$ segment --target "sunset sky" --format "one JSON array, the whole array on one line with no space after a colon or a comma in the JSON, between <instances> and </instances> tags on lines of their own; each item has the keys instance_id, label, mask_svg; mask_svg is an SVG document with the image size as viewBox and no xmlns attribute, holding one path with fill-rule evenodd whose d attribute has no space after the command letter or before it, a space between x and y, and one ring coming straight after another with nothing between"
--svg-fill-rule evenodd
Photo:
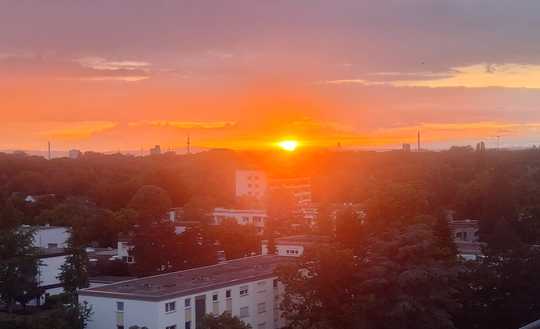
<instances>
[{"instance_id":1,"label":"sunset sky","mask_svg":"<svg viewBox=\"0 0 540 329\"><path fill-rule=\"evenodd\" d=\"M226 147L236 149L265 148L280 140L297 139L303 145L329 147L340 143L345 147L385 148L413 142L420 128L426 146L435 148L484 140L492 148L500 135L503 146L528 146L540 143L540 0L381 0L377 1L357 0L212 0L175 1L169 0L58 0L54 1L0 0L0 150L45 150L49 140L57 150L77 149L104 151L147 149L156 144L181 150L189 133L196 148Z\"/></svg>"}]
</instances>

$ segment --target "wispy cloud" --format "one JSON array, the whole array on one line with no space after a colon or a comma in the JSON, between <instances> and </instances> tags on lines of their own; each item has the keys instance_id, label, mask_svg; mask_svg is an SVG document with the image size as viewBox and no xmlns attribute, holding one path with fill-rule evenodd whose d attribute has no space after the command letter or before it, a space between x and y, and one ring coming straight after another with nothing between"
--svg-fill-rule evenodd
<instances>
[{"instance_id":1,"label":"wispy cloud","mask_svg":"<svg viewBox=\"0 0 540 329\"><path fill-rule=\"evenodd\" d=\"M478 64L453 68L445 72L379 72L363 75L361 78L328 80L323 83L336 85L345 84L378 85L385 85L399 87L455 88L487 88L491 87L506 88L517 88L540 89L540 65L524 64L499 64L482 63Z\"/></svg>"},{"instance_id":2,"label":"wispy cloud","mask_svg":"<svg viewBox=\"0 0 540 329\"><path fill-rule=\"evenodd\" d=\"M143 61L127 60L110 60L100 57L83 57L75 60L75 62L85 69L89 70L88 74L75 77L80 80L91 81L116 81L135 82L145 80L150 77L151 69L151 63Z\"/></svg>"},{"instance_id":3,"label":"wispy cloud","mask_svg":"<svg viewBox=\"0 0 540 329\"><path fill-rule=\"evenodd\" d=\"M133 122L127 125L133 127L147 126L167 128L186 129L214 129L229 128L235 126L237 122L231 121L178 121L160 120L151 121Z\"/></svg>"}]
</instances>

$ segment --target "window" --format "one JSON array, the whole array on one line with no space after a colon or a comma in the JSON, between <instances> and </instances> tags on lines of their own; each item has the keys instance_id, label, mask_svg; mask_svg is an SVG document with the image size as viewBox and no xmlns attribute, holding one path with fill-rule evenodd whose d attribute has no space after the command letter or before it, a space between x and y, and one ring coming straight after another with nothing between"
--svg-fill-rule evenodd
<instances>
[{"instance_id":1,"label":"window","mask_svg":"<svg viewBox=\"0 0 540 329\"><path fill-rule=\"evenodd\" d=\"M117 325L117 329L124 329L124 326L122 325Z\"/></svg>"},{"instance_id":2,"label":"window","mask_svg":"<svg viewBox=\"0 0 540 329\"><path fill-rule=\"evenodd\" d=\"M169 302L165 304L165 311L168 313L176 311L176 303L174 302Z\"/></svg>"},{"instance_id":3,"label":"window","mask_svg":"<svg viewBox=\"0 0 540 329\"><path fill-rule=\"evenodd\" d=\"M191 321L186 321L185 324L185 329L191 329Z\"/></svg>"},{"instance_id":4,"label":"window","mask_svg":"<svg viewBox=\"0 0 540 329\"><path fill-rule=\"evenodd\" d=\"M191 307L191 300L192 299L188 298L183 302L185 302L185 306L186 308Z\"/></svg>"},{"instance_id":5,"label":"window","mask_svg":"<svg viewBox=\"0 0 540 329\"><path fill-rule=\"evenodd\" d=\"M240 294L241 298L243 296L247 296L248 294L248 286L244 286L240 287Z\"/></svg>"},{"instance_id":6,"label":"window","mask_svg":"<svg viewBox=\"0 0 540 329\"><path fill-rule=\"evenodd\" d=\"M176 325L171 325L173 326L168 326L164 329L176 329Z\"/></svg>"},{"instance_id":7,"label":"window","mask_svg":"<svg viewBox=\"0 0 540 329\"><path fill-rule=\"evenodd\" d=\"M48 248L58 248L58 244L56 243L48 243Z\"/></svg>"},{"instance_id":8,"label":"window","mask_svg":"<svg viewBox=\"0 0 540 329\"><path fill-rule=\"evenodd\" d=\"M257 306L258 313L265 313L266 311L266 303L262 302L264 303L259 303Z\"/></svg>"},{"instance_id":9,"label":"window","mask_svg":"<svg viewBox=\"0 0 540 329\"><path fill-rule=\"evenodd\" d=\"M218 301L218 294L216 293L212 295L212 299L214 302Z\"/></svg>"},{"instance_id":10,"label":"window","mask_svg":"<svg viewBox=\"0 0 540 329\"><path fill-rule=\"evenodd\" d=\"M240 315L239 313L240 318L244 318L249 317L249 307L248 306L240 308Z\"/></svg>"},{"instance_id":11,"label":"window","mask_svg":"<svg viewBox=\"0 0 540 329\"><path fill-rule=\"evenodd\" d=\"M116 302L117 310L117 312L124 312L124 302Z\"/></svg>"},{"instance_id":12,"label":"window","mask_svg":"<svg viewBox=\"0 0 540 329\"><path fill-rule=\"evenodd\" d=\"M275 279L273 281L273 287L276 288L278 287L278 281L279 280Z\"/></svg>"},{"instance_id":13,"label":"window","mask_svg":"<svg viewBox=\"0 0 540 329\"><path fill-rule=\"evenodd\" d=\"M231 298L231 291L232 290L228 289L225 294L226 298Z\"/></svg>"},{"instance_id":14,"label":"window","mask_svg":"<svg viewBox=\"0 0 540 329\"><path fill-rule=\"evenodd\" d=\"M242 217L244 223L250 222L249 221L249 217Z\"/></svg>"}]
</instances>

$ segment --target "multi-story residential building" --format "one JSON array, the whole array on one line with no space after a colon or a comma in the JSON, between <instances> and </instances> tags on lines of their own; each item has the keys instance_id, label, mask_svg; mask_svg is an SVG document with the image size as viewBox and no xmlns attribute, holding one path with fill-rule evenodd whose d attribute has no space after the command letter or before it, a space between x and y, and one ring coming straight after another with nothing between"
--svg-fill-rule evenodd
<instances>
[{"instance_id":1,"label":"multi-story residential building","mask_svg":"<svg viewBox=\"0 0 540 329\"><path fill-rule=\"evenodd\" d=\"M308 235L297 235L295 236L291 236L279 238L275 239L274 243L275 245L275 254L279 256L295 257L299 257L303 255L305 251L311 248L315 247L319 245L329 244L331 240L328 236ZM263 240L261 244L261 255L269 255L269 244L268 240Z\"/></svg>"},{"instance_id":2,"label":"multi-story residential building","mask_svg":"<svg viewBox=\"0 0 540 329\"><path fill-rule=\"evenodd\" d=\"M235 193L236 197L241 197L245 196L252 197L258 199L263 198L266 193L267 187L267 177L265 172L260 170L237 170L235 174Z\"/></svg>"},{"instance_id":3,"label":"multi-story residential building","mask_svg":"<svg viewBox=\"0 0 540 329\"><path fill-rule=\"evenodd\" d=\"M259 234L263 234L264 227L267 220L268 216L265 210L257 209L237 209L219 208L215 208L212 214L213 222L214 225L218 225L222 223L225 219L231 219L235 220L239 224L245 225L250 224L255 226Z\"/></svg>"},{"instance_id":4,"label":"multi-story residential building","mask_svg":"<svg viewBox=\"0 0 540 329\"><path fill-rule=\"evenodd\" d=\"M267 256L255 256L226 262L215 265L137 279L81 290L79 294L79 302L91 305L93 314L88 324L88 329L125 329L135 326L157 329L195 329L205 314L220 314L227 312L238 317L255 329L267 329L280 328L285 325L278 308L283 287L278 281L274 271L277 266L293 261L291 257Z\"/></svg>"}]
</instances>

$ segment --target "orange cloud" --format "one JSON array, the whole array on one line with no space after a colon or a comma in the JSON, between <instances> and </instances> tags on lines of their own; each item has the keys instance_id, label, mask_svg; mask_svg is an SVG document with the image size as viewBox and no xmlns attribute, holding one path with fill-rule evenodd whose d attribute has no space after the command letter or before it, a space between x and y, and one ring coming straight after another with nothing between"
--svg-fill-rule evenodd
<instances>
[{"instance_id":1,"label":"orange cloud","mask_svg":"<svg viewBox=\"0 0 540 329\"><path fill-rule=\"evenodd\" d=\"M89 139L94 135L115 128L117 124L112 122L103 121L99 121L95 122L89 121L91 122L69 122L60 124L61 127L56 128L49 130L43 131L38 134L46 138L50 138L60 140L67 140L65 141L74 140ZM59 125L58 123L54 124L55 125Z\"/></svg>"}]
</instances>

